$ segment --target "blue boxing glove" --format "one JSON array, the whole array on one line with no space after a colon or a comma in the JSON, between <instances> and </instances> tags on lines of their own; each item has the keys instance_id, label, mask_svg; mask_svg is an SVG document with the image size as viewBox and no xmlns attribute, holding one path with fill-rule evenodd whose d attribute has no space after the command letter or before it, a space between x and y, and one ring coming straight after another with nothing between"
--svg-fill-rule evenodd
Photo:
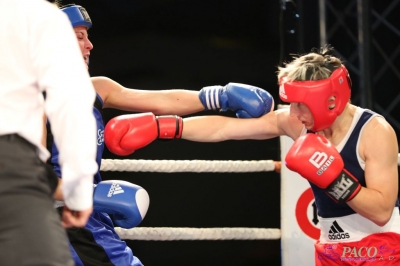
<instances>
[{"instance_id":1,"label":"blue boxing glove","mask_svg":"<svg viewBox=\"0 0 400 266\"><path fill-rule=\"evenodd\" d=\"M94 189L93 206L94 211L107 213L111 215L116 226L128 229L137 226L144 218L147 212L149 205L149 196L146 190L139 186L125 181L113 180L101 181Z\"/></svg>"},{"instance_id":2,"label":"blue boxing glove","mask_svg":"<svg viewBox=\"0 0 400 266\"><path fill-rule=\"evenodd\" d=\"M237 117L242 118L252 118L260 117L274 109L274 101L272 96L266 91L257 87L249 85L236 83L230 83L224 87L220 86L211 86L202 88L199 94L199 98L206 110L212 110L221 109L222 111L231 110L235 112Z\"/></svg>"}]
</instances>

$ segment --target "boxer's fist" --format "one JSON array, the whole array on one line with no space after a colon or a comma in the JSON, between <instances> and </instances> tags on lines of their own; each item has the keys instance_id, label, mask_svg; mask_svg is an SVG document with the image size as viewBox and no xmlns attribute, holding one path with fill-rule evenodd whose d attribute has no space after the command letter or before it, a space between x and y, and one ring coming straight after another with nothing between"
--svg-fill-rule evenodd
<instances>
[{"instance_id":1,"label":"boxer's fist","mask_svg":"<svg viewBox=\"0 0 400 266\"><path fill-rule=\"evenodd\" d=\"M147 212L149 205L149 196L146 190L139 186L125 181L111 180L101 182L94 188L93 207L94 211L107 213L111 215L116 226L129 229L138 225L144 218Z\"/></svg>"},{"instance_id":2,"label":"boxer's fist","mask_svg":"<svg viewBox=\"0 0 400 266\"><path fill-rule=\"evenodd\" d=\"M285 164L289 169L298 173L310 182L323 189L325 189L326 193L338 203L346 202L352 199L357 195L361 188L361 186L355 177L345 170L343 161L339 153L333 145L323 136L315 134L306 134L297 139L287 153L285 160Z\"/></svg>"},{"instance_id":3,"label":"boxer's fist","mask_svg":"<svg viewBox=\"0 0 400 266\"><path fill-rule=\"evenodd\" d=\"M202 88L199 94L199 98L206 110L210 110L221 109L222 111L231 110L235 112L237 117L242 118L260 117L274 109L274 101L272 96L266 91L257 87L249 85L236 83L230 83L224 87L220 86L211 86Z\"/></svg>"},{"instance_id":4,"label":"boxer's fist","mask_svg":"<svg viewBox=\"0 0 400 266\"><path fill-rule=\"evenodd\" d=\"M156 116L151 113L142 113L140 114L132 114L117 116L110 120L107 124L104 131L104 140L107 147L114 154L122 156L128 155L141 148L149 144L157 138L168 139L180 138L182 133L182 118L177 116Z\"/></svg>"}]
</instances>

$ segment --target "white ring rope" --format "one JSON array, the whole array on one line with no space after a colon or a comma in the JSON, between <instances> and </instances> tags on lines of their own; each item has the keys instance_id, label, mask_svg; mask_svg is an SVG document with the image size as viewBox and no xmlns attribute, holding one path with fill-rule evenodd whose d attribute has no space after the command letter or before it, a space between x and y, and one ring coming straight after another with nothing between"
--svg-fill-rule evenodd
<instances>
[{"instance_id":1,"label":"white ring rope","mask_svg":"<svg viewBox=\"0 0 400 266\"><path fill-rule=\"evenodd\" d=\"M139 227L131 229L124 229L116 226L115 230L122 239L137 240L154 240L161 241L184 240L269 240L280 239L281 235L280 229L252 228L183 228L161 227Z\"/></svg>"},{"instance_id":2,"label":"white ring rope","mask_svg":"<svg viewBox=\"0 0 400 266\"><path fill-rule=\"evenodd\" d=\"M179 161L173 160L120 160L102 159L100 171L120 171L143 172L162 172L166 173L189 172L208 172L212 173L221 172L237 173L244 172L259 172L274 171L280 170L280 162L276 162L272 160L248 161L223 161L201 160L183 160Z\"/></svg>"},{"instance_id":3,"label":"white ring rope","mask_svg":"<svg viewBox=\"0 0 400 266\"><path fill-rule=\"evenodd\" d=\"M143 172L162 172L166 173L189 172L209 172L213 173L218 172L256 172L275 171L280 172L280 162L276 162L272 160L252 161L229 161L185 160L181 161L169 160L119 160L103 159L101 165L101 171L120 171ZM280 239L281 234L280 229L254 228L175 228L153 227L149 228L143 227L139 227L131 229L124 229L116 226L116 231L122 239L139 240L155 240L160 241L183 240L261 240Z\"/></svg>"},{"instance_id":4,"label":"white ring rope","mask_svg":"<svg viewBox=\"0 0 400 266\"><path fill-rule=\"evenodd\" d=\"M142 172L162 172L167 173L190 172L207 172L211 173L222 172L236 173L247 172L260 172L273 171L280 172L280 162L271 160L235 161L229 160L225 161L207 160L122 160L102 159L100 171L119 171ZM398 154L398 165L400 165L400 154Z\"/></svg>"}]
</instances>

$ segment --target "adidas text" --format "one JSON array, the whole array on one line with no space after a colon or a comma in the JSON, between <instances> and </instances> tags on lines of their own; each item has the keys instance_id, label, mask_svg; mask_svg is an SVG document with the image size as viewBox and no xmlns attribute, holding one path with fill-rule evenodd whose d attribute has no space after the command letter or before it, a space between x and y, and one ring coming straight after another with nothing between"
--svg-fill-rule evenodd
<instances>
[{"instance_id":1,"label":"adidas text","mask_svg":"<svg viewBox=\"0 0 400 266\"><path fill-rule=\"evenodd\" d=\"M350 238L349 233L337 233L335 234L329 234L328 237L330 240L338 240L343 239Z\"/></svg>"}]
</instances>

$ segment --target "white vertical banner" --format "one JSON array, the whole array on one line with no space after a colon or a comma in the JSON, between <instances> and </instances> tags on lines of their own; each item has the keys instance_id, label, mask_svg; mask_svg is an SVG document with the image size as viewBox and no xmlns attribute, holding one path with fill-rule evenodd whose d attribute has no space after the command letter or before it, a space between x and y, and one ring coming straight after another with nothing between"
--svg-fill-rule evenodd
<instances>
[{"instance_id":1,"label":"white vertical banner","mask_svg":"<svg viewBox=\"0 0 400 266\"><path fill-rule=\"evenodd\" d=\"M284 163L287 152L293 143L292 139L286 136L280 137L282 169L281 170L281 238L282 260L282 266L315 265L314 252L314 243L319 238L320 232L318 228L318 221L316 208L313 194L309 184L305 179L298 174L289 170ZM288 105L279 105L278 109L288 108Z\"/></svg>"}]
</instances>

